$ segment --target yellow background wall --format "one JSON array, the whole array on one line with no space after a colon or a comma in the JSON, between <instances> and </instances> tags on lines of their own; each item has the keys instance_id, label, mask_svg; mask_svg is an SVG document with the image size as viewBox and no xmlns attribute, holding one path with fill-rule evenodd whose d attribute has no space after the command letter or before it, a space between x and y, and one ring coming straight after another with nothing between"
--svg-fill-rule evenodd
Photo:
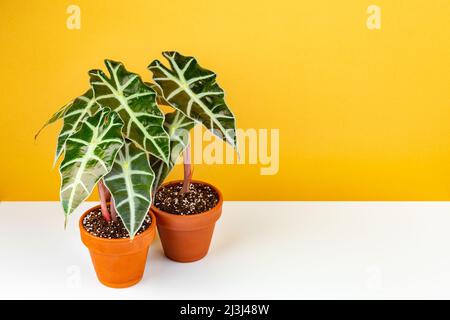
<instances>
[{"instance_id":1,"label":"yellow background wall","mask_svg":"<svg viewBox=\"0 0 450 320\"><path fill-rule=\"evenodd\" d=\"M148 81L152 77L145 67L164 50L174 50L197 57L201 64L217 72L219 82L227 93L227 100L237 117L239 128L280 128L280 170L276 176L260 176L258 165L196 165L195 177L213 182L223 190L227 200L450 200L450 2L446 0L374 0L369 1L357 0L203 1L151 1L147 0L109 1L76 0L68 1L9 1L0 2L0 65L1 115L0 200L58 200L59 172L51 169L58 125L46 130L35 145L33 135L43 122L58 108L84 91L88 84L87 70L103 67L102 59L109 58L123 61L130 70L140 73ZM382 30L370 30L366 27L367 7L373 3L381 7ZM81 30L70 30L66 28L67 8L71 3L81 7ZM178 167L171 177L180 177L181 171Z\"/></svg>"}]
</instances>

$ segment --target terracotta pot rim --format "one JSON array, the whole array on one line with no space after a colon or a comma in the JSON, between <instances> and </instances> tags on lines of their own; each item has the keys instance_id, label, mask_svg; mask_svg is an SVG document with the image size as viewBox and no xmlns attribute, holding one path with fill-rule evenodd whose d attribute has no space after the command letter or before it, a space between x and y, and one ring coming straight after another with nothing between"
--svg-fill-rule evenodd
<instances>
[{"instance_id":1,"label":"terracotta pot rim","mask_svg":"<svg viewBox=\"0 0 450 320\"><path fill-rule=\"evenodd\" d=\"M199 180L193 180L190 182L197 183L207 185L214 189L214 190L217 194L219 198L219 199L216 205L212 208L207 211L206 211L199 213L186 215L182 215L170 213L159 209L152 203L150 213L152 210L154 211L158 214L167 216L172 217L179 217L182 219L195 219L195 217L206 215L213 213L217 208L218 207L222 205L223 201L223 196L219 189L213 185L209 183ZM183 180L174 180L162 184L158 189L168 185L175 184L181 182L183 182Z\"/></svg>"},{"instance_id":2,"label":"terracotta pot rim","mask_svg":"<svg viewBox=\"0 0 450 320\"><path fill-rule=\"evenodd\" d=\"M129 238L113 239L109 239L95 236L90 233L84 228L83 224L83 220L86 215L95 210L100 208L102 206L99 204L89 209L82 214L79 220L79 227L81 232L88 238L94 239L99 242L115 244L120 243L128 243L139 239L150 233L154 232L156 227L156 218L154 214L149 210L148 214L150 214L152 220L150 226L143 232L137 235L133 239Z\"/></svg>"}]
</instances>

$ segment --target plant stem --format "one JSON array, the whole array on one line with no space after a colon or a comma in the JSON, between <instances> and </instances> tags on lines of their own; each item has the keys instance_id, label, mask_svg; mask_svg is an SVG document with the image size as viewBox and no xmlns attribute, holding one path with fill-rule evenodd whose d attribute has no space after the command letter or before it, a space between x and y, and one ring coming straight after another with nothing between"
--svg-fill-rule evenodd
<instances>
[{"instance_id":1,"label":"plant stem","mask_svg":"<svg viewBox=\"0 0 450 320\"><path fill-rule=\"evenodd\" d=\"M118 215L115 207L114 201L111 196L110 201L110 209L111 217L112 221L117 221L117 220Z\"/></svg>"},{"instance_id":2,"label":"plant stem","mask_svg":"<svg viewBox=\"0 0 450 320\"><path fill-rule=\"evenodd\" d=\"M109 190L104 184L104 182L103 181L103 185L106 196L105 198L107 203L109 202L110 204L109 210L110 212L111 220L113 221L117 221L118 214L117 213L115 206L114 201Z\"/></svg>"},{"instance_id":3,"label":"plant stem","mask_svg":"<svg viewBox=\"0 0 450 320\"><path fill-rule=\"evenodd\" d=\"M108 192L103 182L103 180L99 180L98 185L97 183L100 199L101 209L102 215L107 222L109 223L111 220L111 216L108 210L107 205L107 192Z\"/></svg>"},{"instance_id":4,"label":"plant stem","mask_svg":"<svg viewBox=\"0 0 450 320\"><path fill-rule=\"evenodd\" d=\"M183 186L181 191L181 195L182 194L189 192L190 182L191 184L193 169L192 171L191 156L191 152L190 143L188 140L188 143L183 155L184 167L184 175Z\"/></svg>"}]
</instances>

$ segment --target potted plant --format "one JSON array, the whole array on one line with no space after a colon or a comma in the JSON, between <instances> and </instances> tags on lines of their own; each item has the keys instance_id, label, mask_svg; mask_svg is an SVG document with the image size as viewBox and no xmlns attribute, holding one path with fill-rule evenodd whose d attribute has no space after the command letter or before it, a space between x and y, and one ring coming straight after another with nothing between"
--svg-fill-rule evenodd
<instances>
[{"instance_id":1,"label":"potted plant","mask_svg":"<svg viewBox=\"0 0 450 320\"><path fill-rule=\"evenodd\" d=\"M216 74L201 67L193 57L187 57L175 52L163 52L163 56L167 59L170 67L166 67L158 60L153 61L147 68L153 73L154 87L158 93L160 102L173 107L176 111L166 114L164 125L170 137L170 159L168 163L151 156L151 165L156 176L153 190L155 194L151 209L157 219L158 230L165 254L170 259L181 262L191 262L203 258L208 252L215 224L221 214L223 199L221 192L211 184L199 181L192 180L192 167L190 157L189 130L193 128L195 123L201 123L214 134L236 148L235 118L224 99L224 92L216 82ZM184 167L184 180L161 184L175 164L181 153L183 153Z\"/></svg>"},{"instance_id":2,"label":"potted plant","mask_svg":"<svg viewBox=\"0 0 450 320\"><path fill-rule=\"evenodd\" d=\"M155 216L149 211L152 200L152 192L155 176L149 161L149 155L165 163L169 163L169 137L163 127L164 117L157 105L155 91L145 84L139 76L126 70L122 63L109 60L104 60L109 73L109 77L99 70L90 71L90 89L86 92L59 110L43 127L61 118L64 122L57 141L55 163L64 152L64 157L59 167L61 182L60 196L66 219L91 193L97 185L101 204L86 211L81 217L79 223L82 242L88 247L98 278L104 284L111 287L127 287L137 283L143 277L148 250L155 234Z\"/></svg>"},{"instance_id":3,"label":"potted plant","mask_svg":"<svg viewBox=\"0 0 450 320\"><path fill-rule=\"evenodd\" d=\"M45 127L61 118L64 122L57 140L55 163L64 154L59 169L61 177L60 196L65 215L65 226L68 217L92 192L97 185L101 204L86 211L79 220L81 239L88 248L99 280L109 287L127 287L139 282L143 275L149 246L154 237L157 223L165 254L173 260L186 262L200 259L207 253L216 221L220 216L223 199L219 190L210 184L192 180L192 167L190 162L189 131L197 123L201 123L223 140L236 147L235 118L225 103L223 90L216 84L214 73L199 66L194 57L187 57L175 52L162 53L169 61L171 68L164 67L157 59L149 65L155 84L145 83L139 75L127 71L122 63L109 60L104 60L110 76L99 70L90 70L90 89L63 107L50 118L36 135ZM182 152L184 156L184 180L162 184ZM169 105L176 110L164 115L158 108L158 103Z\"/></svg>"}]
</instances>

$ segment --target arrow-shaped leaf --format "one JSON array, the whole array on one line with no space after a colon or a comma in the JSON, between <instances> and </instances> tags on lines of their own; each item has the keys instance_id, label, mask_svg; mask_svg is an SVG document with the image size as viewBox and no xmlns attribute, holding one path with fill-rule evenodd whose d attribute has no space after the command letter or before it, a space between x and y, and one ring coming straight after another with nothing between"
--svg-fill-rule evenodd
<instances>
[{"instance_id":1,"label":"arrow-shaped leaf","mask_svg":"<svg viewBox=\"0 0 450 320\"><path fill-rule=\"evenodd\" d=\"M171 69L166 67L158 60L153 61L147 68L153 72L153 79L160 88L166 101L173 107L182 112L190 118L204 125L215 134L236 148L235 118L231 111L226 104L224 98L224 92L216 82L216 73L203 68L198 64L195 58L184 56L176 52L163 52L163 56L170 62Z\"/></svg>"},{"instance_id":2,"label":"arrow-shaped leaf","mask_svg":"<svg viewBox=\"0 0 450 320\"><path fill-rule=\"evenodd\" d=\"M151 202L151 191L154 178L154 174L150 166L147 153L136 147L133 142L127 141L117 155L111 171L104 177L104 181L112 196L116 209L132 239L140 228L150 208Z\"/></svg>"},{"instance_id":3,"label":"arrow-shaped leaf","mask_svg":"<svg viewBox=\"0 0 450 320\"><path fill-rule=\"evenodd\" d=\"M139 75L127 71L122 63L109 60L104 60L111 77L109 78L100 70L92 70L89 72L90 76L90 81L93 88L96 101L102 106L111 108L118 113L124 123L123 131L125 136L129 139L135 142L138 147L164 161L168 163L169 151L169 138L163 127L164 118L156 103L156 93L142 81Z\"/></svg>"},{"instance_id":4,"label":"arrow-shaped leaf","mask_svg":"<svg viewBox=\"0 0 450 320\"><path fill-rule=\"evenodd\" d=\"M65 157L61 164L59 169L62 181L60 194L61 200L66 216L72 213L78 206L82 202L89 196L99 179L111 170L113 162L117 153L123 144L122 132L123 122L115 112L105 109L86 119L82 124L79 130L67 138L65 149Z\"/></svg>"},{"instance_id":5,"label":"arrow-shaped leaf","mask_svg":"<svg viewBox=\"0 0 450 320\"><path fill-rule=\"evenodd\" d=\"M153 185L153 191L155 191L163 182L172 169L180 155L186 148L189 141L189 131L195 126L195 122L187 117L181 111L175 111L165 115L165 119L164 126L170 137L170 143L171 155L169 160L169 164L165 164L164 162L154 157L150 158L151 166L155 174L155 181Z\"/></svg>"}]
</instances>

